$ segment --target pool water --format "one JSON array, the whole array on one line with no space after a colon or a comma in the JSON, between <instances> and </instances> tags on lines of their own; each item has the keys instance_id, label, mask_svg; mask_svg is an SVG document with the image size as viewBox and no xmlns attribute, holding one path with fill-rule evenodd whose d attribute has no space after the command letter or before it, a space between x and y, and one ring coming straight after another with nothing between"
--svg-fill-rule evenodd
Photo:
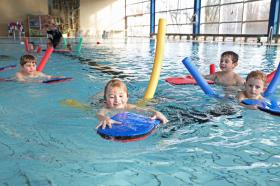
<instances>
[{"instance_id":1,"label":"pool water","mask_svg":"<svg viewBox=\"0 0 280 186\"><path fill-rule=\"evenodd\" d=\"M233 101L225 101L207 97L198 86L190 85L172 86L163 80L168 77L177 77L189 74L181 62L188 55L202 74L207 74L211 63L215 63L217 70L221 52L232 50L239 54L239 64L235 71L244 77L252 70L262 70L267 73L275 69L280 59L279 48L271 46L241 45L226 43L200 43L185 41L166 41L165 56L160 78L155 97L149 104L166 115L170 121L166 126L161 126L145 140L127 143L109 141L102 138L96 133L95 127L98 123L95 113L101 107L103 88L107 81L113 78L120 78L128 84L130 102L135 103L142 98L148 84L155 54L155 41L146 39L104 40L99 44L89 39L85 39L81 54L52 54L43 72L52 75L61 75L75 78L70 81L53 84L0 82L0 185L137 185L276 185L280 185L280 117L259 111L242 108ZM24 52L24 45L5 39L0 39L0 67L10 64L17 64L17 68L0 72L0 78L12 77L19 68L19 58ZM91 105L90 109L78 109L63 104L66 98ZM273 97L280 100L280 90L278 86ZM212 86L216 92L223 94L222 87ZM43 54L36 56L41 59Z\"/></svg>"}]
</instances>

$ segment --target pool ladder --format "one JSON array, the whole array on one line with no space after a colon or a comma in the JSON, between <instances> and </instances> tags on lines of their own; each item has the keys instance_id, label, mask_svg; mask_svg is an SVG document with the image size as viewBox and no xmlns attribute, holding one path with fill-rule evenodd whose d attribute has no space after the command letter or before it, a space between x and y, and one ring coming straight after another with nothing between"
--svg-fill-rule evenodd
<instances>
[{"instance_id":1,"label":"pool ladder","mask_svg":"<svg viewBox=\"0 0 280 186\"><path fill-rule=\"evenodd\" d=\"M269 30L269 33L267 37L267 41L268 45L271 45L272 44L273 34L273 26L271 26Z\"/></svg>"}]
</instances>

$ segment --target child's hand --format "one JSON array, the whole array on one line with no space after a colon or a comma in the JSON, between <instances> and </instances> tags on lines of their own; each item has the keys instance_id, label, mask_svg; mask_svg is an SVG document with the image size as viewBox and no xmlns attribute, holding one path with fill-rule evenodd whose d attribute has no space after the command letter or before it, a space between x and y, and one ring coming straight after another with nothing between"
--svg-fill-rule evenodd
<instances>
[{"instance_id":1,"label":"child's hand","mask_svg":"<svg viewBox=\"0 0 280 186\"><path fill-rule=\"evenodd\" d=\"M151 117L151 119L158 119L164 124L168 122L168 119L160 112L155 112L154 116Z\"/></svg>"},{"instance_id":2,"label":"child's hand","mask_svg":"<svg viewBox=\"0 0 280 186\"><path fill-rule=\"evenodd\" d=\"M102 126L102 129L105 129L107 125L108 126L110 127L108 128L112 128L112 124L121 124L121 122L116 121L109 118L107 118L105 119L100 121L99 125L96 126L96 130L97 129Z\"/></svg>"}]
</instances>

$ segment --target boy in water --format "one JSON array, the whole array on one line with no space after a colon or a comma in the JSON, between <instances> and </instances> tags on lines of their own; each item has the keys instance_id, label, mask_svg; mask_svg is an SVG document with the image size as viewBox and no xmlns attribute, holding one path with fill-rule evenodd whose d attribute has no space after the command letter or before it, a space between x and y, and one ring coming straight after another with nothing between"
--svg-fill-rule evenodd
<instances>
[{"instance_id":1,"label":"boy in water","mask_svg":"<svg viewBox=\"0 0 280 186\"><path fill-rule=\"evenodd\" d=\"M245 90L238 93L237 98L241 105L247 108L252 109L258 109L257 106L258 105L246 105L242 103L241 104L242 100L249 99L260 100L264 99L262 95L261 95L264 91L264 90L266 83L266 75L262 72L258 70L257 71L253 71L249 73L246 79L245 88Z\"/></svg>"},{"instance_id":2,"label":"boy in water","mask_svg":"<svg viewBox=\"0 0 280 186\"><path fill-rule=\"evenodd\" d=\"M54 78L58 77L57 76L53 76L47 75L41 72L36 70L36 59L33 55L29 54L24 54L26 55L21 56L20 61L21 68L20 71L15 74L15 77L17 81L26 82L42 82L42 81Z\"/></svg>"},{"instance_id":3,"label":"boy in water","mask_svg":"<svg viewBox=\"0 0 280 186\"><path fill-rule=\"evenodd\" d=\"M28 45L28 52L35 52L35 49L36 47L34 42L29 42Z\"/></svg>"},{"instance_id":4,"label":"boy in water","mask_svg":"<svg viewBox=\"0 0 280 186\"><path fill-rule=\"evenodd\" d=\"M126 103L128 102L128 93L126 85L121 81L119 80L113 79L108 82L105 87L104 92L104 98L105 104L103 108L97 113L97 116L99 120L99 123L96 128L102 127L102 129L106 128L106 126L112 127L112 124L120 124L122 123L112 120L110 117L118 113L130 110L134 110L139 112L148 112L152 114L151 120L152 119L158 119L164 124L168 122L167 118L160 112L147 108L140 108L135 105Z\"/></svg>"},{"instance_id":5,"label":"boy in water","mask_svg":"<svg viewBox=\"0 0 280 186\"><path fill-rule=\"evenodd\" d=\"M203 77L206 79L214 81L217 84L225 86L243 86L245 82L245 80L233 71L238 64L238 54L232 51L227 51L223 53L222 53L220 61L220 67L221 71L215 72L214 74L206 75Z\"/></svg>"}]
</instances>

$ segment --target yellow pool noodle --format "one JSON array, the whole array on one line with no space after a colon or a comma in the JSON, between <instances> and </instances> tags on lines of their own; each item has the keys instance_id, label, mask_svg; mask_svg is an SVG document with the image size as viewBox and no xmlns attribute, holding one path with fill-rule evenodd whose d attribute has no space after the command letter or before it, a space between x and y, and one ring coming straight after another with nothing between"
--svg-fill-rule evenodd
<instances>
[{"instance_id":1,"label":"yellow pool noodle","mask_svg":"<svg viewBox=\"0 0 280 186\"><path fill-rule=\"evenodd\" d=\"M73 108L81 109L82 110L87 110L91 108L90 105L83 103L81 103L75 100L71 99L66 99L64 100L63 100L60 102L62 105L69 106Z\"/></svg>"},{"instance_id":2,"label":"yellow pool noodle","mask_svg":"<svg viewBox=\"0 0 280 186\"><path fill-rule=\"evenodd\" d=\"M161 68L164 55L165 36L165 32L166 22L164 19L159 19L158 30L157 38L156 49L153 67L152 72L149 83L148 87L145 93L144 98L146 100L152 99L156 90L156 89L160 75Z\"/></svg>"}]
</instances>

